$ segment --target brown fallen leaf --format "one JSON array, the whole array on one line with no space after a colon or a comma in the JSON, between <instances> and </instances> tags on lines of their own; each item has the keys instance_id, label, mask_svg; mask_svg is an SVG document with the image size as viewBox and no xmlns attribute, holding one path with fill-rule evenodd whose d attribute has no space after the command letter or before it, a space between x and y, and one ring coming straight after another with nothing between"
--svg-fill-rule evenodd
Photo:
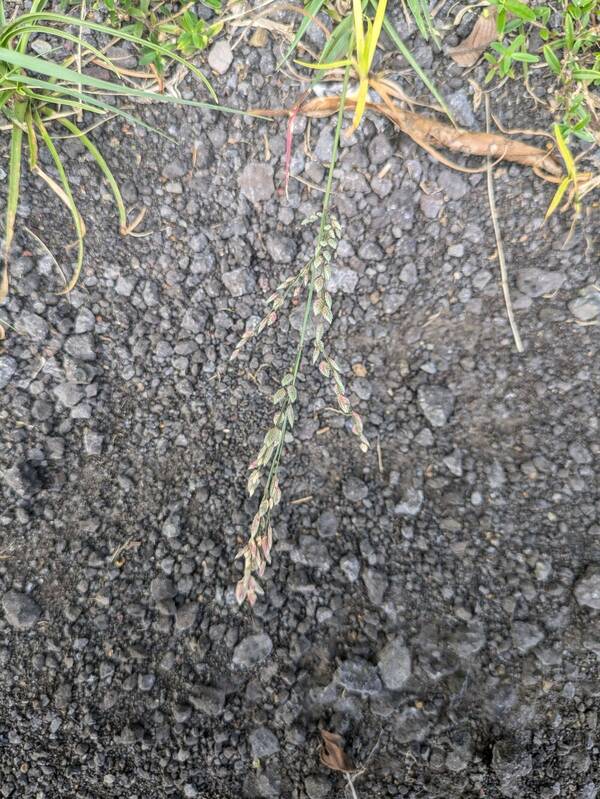
<instances>
[{"instance_id":1,"label":"brown fallen leaf","mask_svg":"<svg viewBox=\"0 0 600 799\"><path fill-rule=\"evenodd\" d=\"M481 13L476 22L470 34L457 47L448 49L448 52L452 59L458 64L463 67L472 67L478 60L483 51L497 38L497 12L496 8L485 8Z\"/></svg>"},{"instance_id":2,"label":"brown fallen leaf","mask_svg":"<svg viewBox=\"0 0 600 799\"><path fill-rule=\"evenodd\" d=\"M348 773L353 771L354 767L352 762L341 746L343 740L339 734L333 733L326 730L321 730L322 744L320 755L320 760L323 765L333 770Z\"/></svg>"},{"instance_id":3,"label":"brown fallen leaf","mask_svg":"<svg viewBox=\"0 0 600 799\"><path fill-rule=\"evenodd\" d=\"M559 182L563 172L559 163L545 150L501 134L466 130L443 123L432 117L403 110L389 99L384 103L367 102L367 108L383 115L390 119L397 127L438 160L453 168L463 171L483 171L465 168L448 160L434 148L441 147L470 156L490 157L495 161L510 161L531 167L537 175L551 182ZM329 96L312 99L301 106L298 113L318 117L332 115L339 110L340 96ZM356 102L351 98L346 98L346 108L350 111ZM378 92L385 91L383 85L376 85Z\"/></svg>"}]
</instances>

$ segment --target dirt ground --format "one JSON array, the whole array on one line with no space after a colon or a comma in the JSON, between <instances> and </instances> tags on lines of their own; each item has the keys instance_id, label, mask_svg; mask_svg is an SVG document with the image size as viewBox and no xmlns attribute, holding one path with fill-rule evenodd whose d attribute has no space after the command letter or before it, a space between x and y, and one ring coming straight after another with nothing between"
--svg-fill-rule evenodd
<instances>
[{"instance_id":1,"label":"dirt ground","mask_svg":"<svg viewBox=\"0 0 600 799\"><path fill-rule=\"evenodd\" d=\"M324 170L331 146L333 120L297 121L291 178L288 199L282 189L286 124L176 108L145 107L143 117L172 135L173 143L114 119L93 133L120 180L128 208L147 208L142 238L121 238L108 190L90 159L73 140L62 146L88 228L86 267L76 291L63 298L55 266L23 229L26 225L58 252L72 229L39 180L25 175L10 297L0 309L8 333L0 357L0 491L0 797L86 799L282 797L318 799L351 796L344 778L319 764L319 727L339 732L358 770L357 797L595 799L600 785L598 746L600 601L598 293L597 212L590 206L568 242L569 213L542 221L554 189L523 167L497 165L494 180L516 314L526 352L516 354L502 299L485 175L464 175L443 167L381 119L369 118L341 150L332 206L344 229L333 280L335 322L327 335L373 446L364 456L332 407L330 390L308 361L303 365L296 436L285 453L273 565L267 570L266 595L252 611L235 603L233 590L241 565L233 560L255 510L245 495L246 471L270 419L269 398L295 349L299 308L228 365L230 352L277 282L310 255L316 230L299 224L321 203ZM214 82L222 102L235 107L291 106L301 89L275 69L280 43L252 47L245 38L235 49L233 64ZM413 38L415 51L466 126L482 129L485 120L461 69ZM549 120L519 84L507 83L491 95L492 110L505 127L547 127ZM406 68L402 83L413 96L426 96ZM202 92L186 79L183 92Z\"/></svg>"}]
</instances>

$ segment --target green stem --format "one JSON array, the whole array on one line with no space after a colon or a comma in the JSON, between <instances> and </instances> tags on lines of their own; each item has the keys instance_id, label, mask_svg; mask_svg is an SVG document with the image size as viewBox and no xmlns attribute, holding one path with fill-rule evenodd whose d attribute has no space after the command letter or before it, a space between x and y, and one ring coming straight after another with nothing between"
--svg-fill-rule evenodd
<instances>
[{"instance_id":1,"label":"green stem","mask_svg":"<svg viewBox=\"0 0 600 799\"><path fill-rule=\"evenodd\" d=\"M321 214L321 219L315 251L315 259L319 256L321 248L331 200L334 168L336 164L344 112L346 96L349 78L349 66L345 71L336 126L333 143L331 159L329 167ZM304 347L312 305L312 300L314 292L314 279L311 278L306 302L300 336L293 368L291 385L295 386L304 352ZM265 489L264 496L269 496L272 481L277 472L283 450L285 435L288 423L287 415L284 415L281 437L272 461ZM289 399L285 407L286 411L289 404Z\"/></svg>"}]
</instances>

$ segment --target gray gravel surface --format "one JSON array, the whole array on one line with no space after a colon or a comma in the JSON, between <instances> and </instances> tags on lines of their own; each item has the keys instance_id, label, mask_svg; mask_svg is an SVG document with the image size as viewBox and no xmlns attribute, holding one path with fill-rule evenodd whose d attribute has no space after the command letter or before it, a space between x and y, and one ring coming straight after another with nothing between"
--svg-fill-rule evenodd
<instances>
[{"instance_id":1,"label":"gray gravel surface","mask_svg":"<svg viewBox=\"0 0 600 799\"><path fill-rule=\"evenodd\" d=\"M8 333L0 358L0 797L121 798L343 797L345 780L318 764L319 726L338 732L361 773L355 789L363 797L594 799L600 787L598 735L600 634L599 413L597 222L589 211L567 242L569 215L542 219L554 189L518 166L496 166L495 183L516 315L527 350L516 355L503 307L484 176L453 173L380 120L368 118L341 150L333 204L344 230L333 280L335 320L328 336L374 447L364 457L355 445L316 370L305 364L295 436L285 456L273 565L267 570L266 595L253 610L237 608L232 590L241 564L232 561L255 510L244 492L246 469L270 416L269 398L296 346L295 311L226 369L227 357L278 281L310 253L315 231L299 223L319 207L320 194L292 178L287 199L282 189L285 125L185 109L145 107L144 118L168 130L176 144L113 119L93 134L121 181L131 214L145 207L144 238L120 238L109 193L85 151L72 139L62 145L88 227L88 253L82 278L68 299L54 293L61 284L52 261L21 230L15 245L11 296L0 309ZM279 49L270 38L266 46L214 47L208 57L222 102L247 107L292 105L299 90L274 69ZM60 257L69 221L38 179L25 172L18 221L36 231ZM334 122L296 120L292 173L322 186ZM416 51L466 124L484 124L460 70L415 40ZM549 122L520 89L507 84L491 97L495 113L506 127L542 127ZM408 74L407 91L422 91Z\"/></svg>"}]
</instances>

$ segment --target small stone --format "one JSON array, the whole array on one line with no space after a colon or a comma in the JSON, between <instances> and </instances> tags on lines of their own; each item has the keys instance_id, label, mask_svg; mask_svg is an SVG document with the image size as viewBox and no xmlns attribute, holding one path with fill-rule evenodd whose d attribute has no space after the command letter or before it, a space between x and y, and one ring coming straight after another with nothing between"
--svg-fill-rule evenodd
<instances>
[{"instance_id":1,"label":"small stone","mask_svg":"<svg viewBox=\"0 0 600 799\"><path fill-rule=\"evenodd\" d=\"M332 157L334 136L333 130L330 126L326 124L321 131L319 135L314 149L314 153L317 159L323 163L329 163Z\"/></svg>"},{"instance_id":2,"label":"small stone","mask_svg":"<svg viewBox=\"0 0 600 799\"><path fill-rule=\"evenodd\" d=\"M34 313L23 312L19 319L19 324L34 341L43 341L48 335L49 330L47 322L40 316Z\"/></svg>"},{"instance_id":3,"label":"small stone","mask_svg":"<svg viewBox=\"0 0 600 799\"><path fill-rule=\"evenodd\" d=\"M21 630L26 630L31 628L38 620L41 614L41 609L31 596L17 591L11 590L4 595L2 601L2 605L7 622L16 629Z\"/></svg>"},{"instance_id":4,"label":"small stone","mask_svg":"<svg viewBox=\"0 0 600 799\"><path fill-rule=\"evenodd\" d=\"M183 632L193 628L196 622L198 614L198 606L194 603L187 603L176 609L175 628L177 632Z\"/></svg>"},{"instance_id":5,"label":"small stone","mask_svg":"<svg viewBox=\"0 0 600 799\"><path fill-rule=\"evenodd\" d=\"M157 576L150 582L150 592L153 599L157 602L173 598L177 593L176 588L173 582L170 578L163 576Z\"/></svg>"},{"instance_id":6,"label":"small stone","mask_svg":"<svg viewBox=\"0 0 600 799\"><path fill-rule=\"evenodd\" d=\"M88 308L81 308L78 313L75 322L75 333L80 334L93 331L95 327L95 318L93 313Z\"/></svg>"},{"instance_id":7,"label":"small stone","mask_svg":"<svg viewBox=\"0 0 600 799\"><path fill-rule=\"evenodd\" d=\"M373 696L379 694L382 689L382 684L376 668L367 661L361 658L357 658L344 661L340 664L336 672L335 677L336 682L350 692L365 696Z\"/></svg>"},{"instance_id":8,"label":"small stone","mask_svg":"<svg viewBox=\"0 0 600 799\"><path fill-rule=\"evenodd\" d=\"M280 749L278 739L272 731L265 727L258 727L251 732L249 736L250 745L253 758L262 759L277 753Z\"/></svg>"},{"instance_id":9,"label":"small stone","mask_svg":"<svg viewBox=\"0 0 600 799\"><path fill-rule=\"evenodd\" d=\"M379 671L386 687L391 690L400 690L408 680L412 671L410 651L402 638L396 637L387 644L379 653L378 662Z\"/></svg>"},{"instance_id":10,"label":"small stone","mask_svg":"<svg viewBox=\"0 0 600 799\"><path fill-rule=\"evenodd\" d=\"M357 558L352 556L345 556L340 561L340 568L346 576L349 582L353 583L357 581L360 573L360 564Z\"/></svg>"},{"instance_id":11,"label":"small stone","mask_svg":"<svg viewBox=\"0 0 600 799\"><path fill-rule=\"evenodd\" d=\"M369 599L374 605L378 607L382 605L384 596L388 586L388 580L384 574L376 570L367 568L363 571L362 579L366 586Z\"/></svg>"},{"instance_id":12,"label":"small stone","mask_svg":"<svg viewBox=\"0 0 600 799\"><path fill-rule=\"evenodd\" d=\"M190 704L196 709L209 716L216 716L220 714L224 708L226 695L222 690L208 686L200 686L195 692L188 697Z\"/></svg>"},{"instance_id":13,"label":"small stone","mask_svg":"<svg viewBox=\"0 0 600 799\"><path fill-rule=\"evenodd\" d=\"M330 538L336 535L338 528L338 523L337 518L332 510L325 510L319 517L317 521L317 529L320 536L324 538Z\"/></svg>"},{"instance_id":14,"label":"small stone","mask_svg":"<svg viewBox=\"0 0 600 799\"><path fill-rule=\"evenodd\" d=\"M519 270L516 277L518 290L529 297L536 298L548 294L552 294L556 291L561 288L566 278L564 273L557 271L553 271L542 269L535 267L528 267Z\"/></svg>"},{"instance_id":15,"label":"small stone","mask_svg":"<svg viewBox=\"0 0 600 799\"><path fill-rule=\"evenodd\" d=\"M466 180L453 170L444 170L440 175L436 182L450 200L458 200L465 196L469 190L469 185Z\"/></svg>"},{"instance_id":16,"label":"small stone","mask_svg":"<svg viewBox=\"0 0 600 799\"><path fill-rule=\"evenodd\" d=\"M363 481L355 477L350 477L343 484L342 488L344 496L350 501L355 502L359 502L366 498L368 494L368 487Z\"/></svg>"},{"instance_id":17,"label":"small stone","mask_svg":"<svg viewBox=\"0 0 600 799\"><path fill-rule=\"evenodd\" d=\"M437 218L444 203L442 193L439 192L428 194L422 193L419 200L419 205L422 212L426 218L432 220Z\"/></svg>"},{"instance_id":18,"label":"small stone","mask_svg":"<svg viewBox=\"0 0 600 799\"><path fill-rule=\"evenodd\" d=\"M512 625L512 634L513 640L519 652L524 653L528 652L544 639L545 635L542 629L537 625L533 623L521 621L515 621Z\"/></svg>"},{"instance_id":19,"label":"small stone","mask_svg":"<svg viewBox=\"0 0 600 799\"><path fill-rule=\"evenodd\" d=\"M328 288L330 292L335 293L339 291L350 294L354 293L359 277L358 273L352 269L347 267L341 267L331 264L331 276L328 282Z\"/></svg>"},{"instance_id":20,"label":"small stone","mask_svg":"<svg viewBox=\"0 0 600 799\"><path fill-rule=\"evenodd\" d=\"M441 386L420 386L418 390L418 404L423 414L432 426L437 427L441 427L445 425L452 413L454 405L454 396L450 390Z\"/></svg>"},{"instance_id":21,"label":"small stone","mask_svg":"<svg viewBox=\"0 0 600 799\"><path fill-rule=\"evenodd\" d=\"M232 659L233 665L243 668L250 668L262 662L269 657L273 648L273 644L271 639L266 633L262 633L245 637L235 648Z\"/></svg>"},{"instance_id":22,"label":"small stone","mask_svg":"<svg viewBox=\"0 0 600 799\"><path fill-rule=\"evenodd\" d=\"M398 515L410 517L414 517L417 516L421 509L423 504L424 496L423 491L410 485L404 490L402 500L395 505L394 512Z\"/></svg>"},{"instance_id":23,"label":"small stone","mask_svg":"<svg viewBox=\"0 0 600 799\"><path fill-rule=\"evenodd\" d=\"M212 47L208 55L208 61L209 65L217 74L221 75L227 72L233 61L233 53L231 47L226 39L219 39Z\"/></svg>"},{"instance_id":24,"label":"small stone","mask_svg":"<svg viewBox=\"0 0 600 799\"><path fill-rule=\"evenodd\" d=\"M443 458L443 462L447 469L455 476L459 477L463 475L462 462L462 452L456 448L452 453Z\"/></svg>"},{"instance_id":25,"label":"small stone","mask_svg":"<svg viewBox=\"0 0 600 799\"><path fill-rule=\"evenodd\" d=\"M388 138L383 132L374 136L368 146L368 152L370 161L373 165L377 166L386 162L393 156L394 150Z\"/></svg>"},{"instance_id":26,"label":"small stone","mask_svg":"<svg viewBox=\"0 0 600 799\"><path fill-rule=\"evenodd\" d=\"M416 285L418 281L418 276L416 264L412 260L402 268L399 274L400 280L408 285Z\"/></svg>"},{"instance_id":27,"label":"small stone","mask_svg":"<svg viewBox=\"0 0 600 799\"><path fill-rule=\"evenodd\" d=\"M448 247L447 252L448 257L461 258L464 256L464 245L461 243L455 244Z\"/></svg>"},{"instance_id":28,"label":"small stone","mask_svg":"<svg viewBox=\"0 0 600 799\"><path fill-rule=\"evenodd\" d=\"M465 127L471 128L475 126L477 122L472 109L472 99L466 89L460 89L446 96L445 99L458 125Z\"/></svg>"},{"instance_id":29,"label":"small stone","mask_svg":"<svg viewBox=\"0 0 600 799\"><path fill-rule=\"evenodd\" d=\"M331 782L326 778L319 775L308 775L304 782L305 791L309 799L325 799L331 793Z\"/></svg>"},{"instance_id":30,"label":"small stone","mask_svg":"<svg viewBox=\"0 0 600 799\"><path fill-rule=\"evenodd\" d=\"M287 236L270 234L266 239L266 247L269 254L275 263L291 263L296 256L297 250L295 241Z\"/></svg>"},{"instance_id":31,"label":"small stone","mask_svg":"<svg viewBox=\"0 0 600 799\"><path fill-rule=\"evenodd\" d=\"M587 293L580 297L572 301L568 305L569 310L574 317L580 321L591 321L600 315L600 291L593 289L589 289Z\"/></svg>"},{"instance_id":32,"label":"small stone","mask_svg":"<svg viewBox=\"0 0 600 799\"><path fill-rule=\"evenodd\" d=\"M179 536L181 529L181 521L179 515L175 514L171 514L164 522L162 528L162 533L166 538L173 539Z\"/></svg>"},{"instance_id":33,"label":"small stone","mask_svg":"<svg viewBox=\"0 0 600 799\"><path fill-rule=\"evenodd\" d=\"M154 674L149 673L147 674L142 674L138 675L138 689L143 692L148 692L152 690L156 681L156 678Z\"/></svg>"},{"instance_id":34,"label":"small stone","mask_svg":"<svg viewBox=\"0 0 600 799\"><path fill-rule=\"evenodd\" d=\"M104 437L100 434L92 430L86 429L83 435L84 449L87 455L97 456L101 454Z\"/></svg>"},{"instance_id":35,"label":"small stone","mask_svg":"<svg viewBox=\"0 0 600 799\"><path fill-rule=\"evenodd\" d=\"M5 355L0 355L0 390L4 389L8 384L17 370L17 362L13 357Z\"/></svg>"},{"instance_id":36,"label":"small stone","mask_svg":"<svg viewBox=\"0 0 600 799\"><path fill-rule=\"evenodd\" d=\"M116 283L115 288L116 293L120 296L127 297L131 296L134 290L135 286L135 282L129 278L123 276L119 276Z\"/></svg>"},{"instance_id":37,"label":"small stone","mask_svg":"<svg viewBox=\"0 0 600 799\"><path fill-rule=\"evenodd\" d=\"M593 462L593 456L589 449L581 442L574 442L569 445L568 451L571 458L580 465L589 464Z\"/></svg>"},{"instance_id":38,"label":"small stone","mask_svg":"<svg viewBox=\"0 0 600 799\"><path fill-rule=\"evenodd\" d=\"M65 349L71 356L77 360L88 361L93 361L97 358L94 346L93 337L89 334L83 334L69 337L66 342Z\"/></svg>"},{"instance_id":39,"label":"small stone","mask_svg":"<svg viewBox=\"0 0 600 799\"><path fill-rule=\"evenodd\" d=\"M81 389L78 384L71 382L64 382L54 387L53 392L59 401L66 407L71 408L75 406L80 402L84 395L84 393Z\"/></svg>"},{"instance_id":40,"label":"small stone","mask_svg":"<svg viewBox=\"0 0 600 799\"><path fill-rule=\"evenodd\" d=\"M252 202L267 201L273 194L275 189L273 179L273 169L270 165L258 162L249 162L244 169L239 179L239 183L241 192L246 198Z\"/></svg>"},{"instance_id":41,"label":"small stone","mask_svg":"<svg viewBox=\"0 0 600 799\"><path fill-rule=\"evenodd\" d=\"M377 261L379 262L383 260L384 256L383 252L377 243L369 241L362 244L359 249L358 254L361 259L365 261Z\"/></svg>"},{"instance_id":42,"label":"small stone","mask_svg":"<svg viewBox=\"0 0 600 799\"><path fill-rule=\"evenodd\" d=\"M577 581L574 591L576 599L579 604L596 610L600 610L600 567L589 567L584 576Z\"/></svg>"},{"instance_id":43,"label":"small stone","mask_svg":"<svg viewBox=\"0 0 600 799\"><path fill-rule=\"evenodd\" d=\"M255 281L251 272L245 268L238 268L225 273L222 276L223 283L233 297L240 297L253 291L255 287Z\"/></svg>"}]
</instances>

